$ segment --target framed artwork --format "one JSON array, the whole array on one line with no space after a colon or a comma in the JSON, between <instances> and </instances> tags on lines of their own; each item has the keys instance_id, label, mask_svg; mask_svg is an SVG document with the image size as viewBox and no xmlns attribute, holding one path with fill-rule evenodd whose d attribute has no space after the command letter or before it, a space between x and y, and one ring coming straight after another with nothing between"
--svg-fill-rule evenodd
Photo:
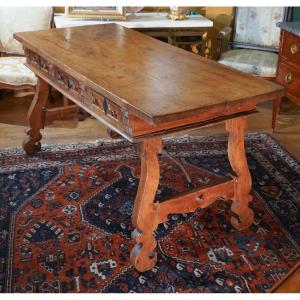
<instances>
[{"instance_id":1,"label":"framed artwork","mask_svg":"<svg viewBox=\"0 0 300 300\"><path fill-rule=\"evenodd\" d=\"M65 15L69 17L82 18L91 19L116 20L125 20L126 16L125 7L119 6L68 6L66 7L65 8Z\"/></svg>"}]
</instances>

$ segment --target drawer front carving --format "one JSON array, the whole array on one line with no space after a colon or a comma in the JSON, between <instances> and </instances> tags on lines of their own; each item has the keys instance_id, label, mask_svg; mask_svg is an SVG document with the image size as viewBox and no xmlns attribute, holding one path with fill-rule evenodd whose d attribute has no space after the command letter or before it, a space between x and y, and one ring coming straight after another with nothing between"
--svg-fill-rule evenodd
<instances>
[{"instance_id":1,"label":"drawer front carving","mask_svg":"<svg viewBox=\"0 0 300 300\"><path fill-rule=\"evenodd\" d=\"M300 38L296 36L285 31L283 33L281 44L282 42L282 49L280 55L284 58L290 62L295 64L300 65Z\"/></svg>"},{"instance_id":2,"label":"drawer front carving","mask_svg":"<svg viewBox=\"0 0 300 300\"><path fill-rule=\"evenodd\" d=\"M25 48L25 52L27 59L27 64L32 66L40 71L41 73L66 92L66 94L71 96L81 103L84 106L95 113L96 115L105 120L112 125L130 134L132 133L132 129L130 128L129 115L126 109L122 108L106 97L86 86L84 83L70 75L65 71L52 64L37 54Z\"/></svg>"},{"instance_id":3,"label":"drawer front carving","mask_svg":"<svg viewBox=\"0 0 300 300\"><path fill-rule=\"evenodd\" d=\"M102 95L93 91L91 91L91 97L93 106L94 106L104 112L103 104L105 97Z\"/></svg>"},{"instance_id":4,"label":"drawer front carving","mask_svg":"<svg viewBox=\"0 0 300 300\"><path fill-rule=\"evenodd\" d=\"M285 86L286 87L288 92L296 97L300 97L300 72L298 69L294 68L291 66L282 61L280 61L278 67L277 77L276 78L277 82Z\"/></svg>"},{"instance_id":5,"label":"drawer front carving","mask_svg":"<svg viewBox=\"0 0 300 300\"><path fill-rule=\"evenodd\" d=\"M105 115L127 126L129 125L128 120L128 114L127 110L120 107L111 101L107 98L97 92L91 91L91 102L93 107L97 109L102 111Z\"/></svg>"},{"instance_id":6,"label":"drawer front carving","mask_svg":"<svg viewBox=\"0 0 300 300\"><path fill-rule=\"evenodd\" d=\"M65 72L49 62L35 53L29 50L25 50L27 58L27 63L38 69L45 75L52 80L57 84L63 89L73 96L74 96L78 99L80 99L84 93L84 85L70 75Z\"/></svg>"}]
</instances>

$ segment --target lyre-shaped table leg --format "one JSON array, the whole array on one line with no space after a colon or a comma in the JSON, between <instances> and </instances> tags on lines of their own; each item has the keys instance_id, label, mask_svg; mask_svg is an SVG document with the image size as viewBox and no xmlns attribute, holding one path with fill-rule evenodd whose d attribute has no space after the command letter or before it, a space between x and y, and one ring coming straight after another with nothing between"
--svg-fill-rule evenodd
<instances>
[{"instance_id":1,"label":"lyre-shaped table leg","mask_svg":"<svg viewBox=\"0 0 300 300\"><path fill-rule=\"evenodd\" d=\"M133 225L137 228L132 232L132 237L137 242L131 252L130 258L132 263L138 271L143 272L149 270L155 266L157 260L157 256L155 249L157 244L153 232L157 227L159 222L156 213L154 202L157 189L159 182L160 171L159 167L159 163L157 155L161 147L161 138L156 138L144 141L140 144L141 158L141 173L139 186L133 210L132 219Z\"/></svg>"},{"instance_id":2,"label":"lyre-shaped table leg","mask_svg":"<svg viewBox=\"0 0 300 300\"><path fill-rule=\"evenodd\" d=\"M32 102L30 108L28 112L28 118L29 128L26 132L28 136L25 139L23 143L23 148L25 152L29 155L34 154L40 150L41 146L40 141L42 137L40 130L44 128L45 116L45 107L48 97L49 91L49 87L48 83L38 77L37 87L36 88L36 93Z\"/></svg>"},{"instance_id":3,"label":"lyre-shaped table leg","mask_svg":"<svg viewBox=\"0 0 300 300\"><path fill-rule=\"evenodd\" d=\"M233 202L231 206L232 212L237 215L239 219L233 216L231 219L231 223L237 230L242 230L248 227L252 224L254 217L253 211L249 208L248 203L252 200L252 196L250 194L252 182L251 177L248 166L245 152L244 139L244 131L247 126L247 116L231 119L226 121L226 129L229 133L228 148L228 157L233 170L236 173L237 177L235 181L234 193Z\"/></svg>"}]
</instances>

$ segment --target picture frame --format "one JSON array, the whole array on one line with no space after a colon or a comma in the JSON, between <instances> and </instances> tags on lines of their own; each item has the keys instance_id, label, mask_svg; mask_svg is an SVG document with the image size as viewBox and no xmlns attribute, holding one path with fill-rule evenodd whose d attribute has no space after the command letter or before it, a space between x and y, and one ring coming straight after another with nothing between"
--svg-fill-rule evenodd
<instances>
[{"instance_id":1,"label":"picture frame","mask_svg":"<svg viewBox=\"0 0 300 300\"><path fill-rule=\"evenodd\" d=\"M89 19L112 20L125 20L126 18L126 12L125 7L121 6L66 6L65 9L65 15L68 17L80 18Z\"/></svg>"}]
</instances>

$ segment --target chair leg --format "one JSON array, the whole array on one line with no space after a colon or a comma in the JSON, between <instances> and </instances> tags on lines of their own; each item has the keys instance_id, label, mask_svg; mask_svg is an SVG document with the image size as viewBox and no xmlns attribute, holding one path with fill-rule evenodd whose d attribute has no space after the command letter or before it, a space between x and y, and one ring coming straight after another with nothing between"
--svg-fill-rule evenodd
<instances>
[{"instance_id":1,"label":"chair leg","mask_svg":"<svg viewBox=\"0 0 300 300\"><path fill-rule=\"evenodd\" d=\"M281 105L282 99L282 97L280 97L273 100L272 122L272 126L273 132L275 131L276 123L277 114L279 113Z\"/></svg>"}]
</instances>

